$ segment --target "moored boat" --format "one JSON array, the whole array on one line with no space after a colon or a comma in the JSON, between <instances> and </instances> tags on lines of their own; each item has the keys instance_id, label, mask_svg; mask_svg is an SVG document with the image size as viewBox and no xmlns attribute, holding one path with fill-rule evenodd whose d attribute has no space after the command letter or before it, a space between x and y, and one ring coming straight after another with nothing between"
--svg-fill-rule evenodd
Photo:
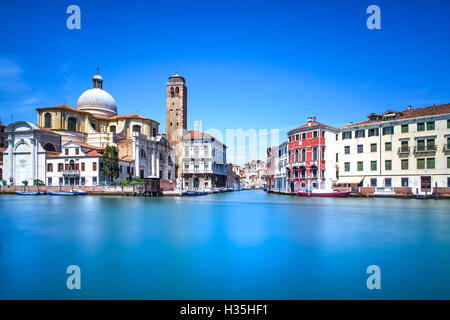
<instances>
[{"instance_id":1,"label":"moored boat","mask_svg":"<svg viewBox=\"0 0 450 320\"><path fill-rule=\"evenodd\" d=\"M73 196L84 195L88 193L83 191L63 192L58 192L50 191L49 193L50 195L61 196Z\"/></svg>"},{"instance_id":2,"label":"moored boat","mask_svg":"<svg viewBox=\"0 0 450 320\"><path fill-rule=\"evenodd\" d=\"M351 192L352 191L346 191L326 190L303 190L305 191L301 191L297 192L297 196L304 197L348 197Z\"/></svg>"},{"instance_id":3,"label":"moored boat","mask_svg":"<svg viewBox=\"0 0 450 320\"><path fill-rule=\"evenodd\" d=\"M19 195L43 195L47 194L46 192L42 192L26 191L16 191L15 193Z\"/></svg>"}]
</instances>

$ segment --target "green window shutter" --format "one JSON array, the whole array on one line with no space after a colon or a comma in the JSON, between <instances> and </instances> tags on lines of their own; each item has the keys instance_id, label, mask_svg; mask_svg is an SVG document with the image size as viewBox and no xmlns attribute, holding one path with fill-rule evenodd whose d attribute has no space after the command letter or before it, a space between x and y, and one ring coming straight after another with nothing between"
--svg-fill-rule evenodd
<instances>
[{"instance_id":1,"label":"green window shutter","mask_svg":"<svg viewBox=\"0 0 450 320\"><path fill-rule=\"evenodd\" d=\"M385 151L390 151L392 150L392 146L391 142L386 142L385 145Z\"/></svg>"},{"instance_id":2,"label":"green window shutter","mask_svg":"<svg viewBox=\"0 0 450 320\"><path fill-rule=\"evenodd\" d=\"M392 161L390 160L385 160L385 170L392 170Z\"/></svg>"},{"instance_id":3,"label":"green window shutter","mask_svg":"<svg viewBox=\"0 0 450 320\"><path fill-rule=\"evenodd\" d=\"M401 144L401 151L406 152L407 152L408 148L408 141L402 141Z\"/></svg>"},{"instance_id":4,"label":"green window shutter","mask_svg":"<svg viewBox=\"0 0 450 320\"><path fill-rule=\"evenodd\" d=\"M417 159L417 169L425 169L425 159Z\"/></svg>"},{"instance_id":5,"label":"green window shutter","mask_svg":"<svg viewBox=\"0 0 450 320\"><path fill-rule=\"evenodd\" d=\"M409 165L408 164L408 159L403 159L401 162L401 169L404 170L408 170Z\"/></svg>"},{"instance_id":6,"label":"green window shutter","mask_svg":"<svg viewBox=\"0 0 450 320\"><path fill-rule=\"evenodd\" d=\"M417 149L420 151L424 151L425 149L425 140L418 140L417 143Z\"/></svg>"},{"instance_id":7,"label":"green window shutter","mask_svg":"<svg viewBox=\"0 0 450 320\"><path fill-rule=\"evenodd\" d=\"M450 157L447 157L447 168L450 168Z\"/></svg>"},{"instance_id":8,"label":"green window shutter","mask_svg":"<svg viewBox=\"0 0 450 320\"><path fill-rule=\"evenodd\" d=\"M377 144L371 144L371 152L377 152Z\"/></svg>"},{"instance_id":9,"label":"green window shutter","mask_svg":"<svg viewBox=\"0 0 450 320\"><path fill-rule=\"evenodd\" d=\"M435 159L433 158L427 158L427 169L435 169Z\"/></svg>"},{"instance_id":10,"label":"green window shutter","mask_svg":"<svg viewBox=\"0 0 450 320\"><path fill-rule=\"evenodd\" d=\"M417 131L424 131L425 129L425 123L417 123Z\"/></svg>"},{"instance_id":11,"label":"green window shutter","mask_svg":"<svg viewBox=\"0 0 450 320\"><path fill-rule=\"evenodd\" d=\"M372 171L376 171L377 169L377 162L375 161L371 161L371 169Z\"/></svg>"},{"instance_id":12,"label":"green window shutter","mask_svg":"<svg viewBox=\"0 0 450 320\"><path fill-rule=\"evenodd\" d=\"M363 171L363 162L358 162L358 163L357 167L358 171Z\"/></svg>"},{"instance_id":13,"label":"green window shutter","mask_svg":"<svg viewBox=\"0 0 450 320\"><path fill-rule=\"evenodd\" d=\"M435 140L433 139L428 139L427 142L427 150L434 150L435 144Z\"/></svg>"},{"instance_id":14,"label":"green window shutter","mask_svg":"<svg viewBox=\"0 0 450 320\"><path fill-rule=\"evenodd\" d=\"M350 164L351 163L347 162L345 164L345 170L346 172L350 171Z\"/></svg>"},{"instance_id":15,"label":"green window shutter","mask_svg":"<svg viewBox=\"0 0 450 320\"><path fill-rule=\"evenodd\" d=\"M402 133L406 133L409 132L409 126L407 125L402 125L401 127L401 131Z\"/></svg>"},{"instance_id":16,"label":"green window shutter","mask_svg":"<svg viewBox=\"0 0 450 320\"><path fill-rule=\"evenodd\" d=\"M427 130L434 130L435 128L435 123L434 121L432 122L427 122Z\"/></svg>"}]
</instances>

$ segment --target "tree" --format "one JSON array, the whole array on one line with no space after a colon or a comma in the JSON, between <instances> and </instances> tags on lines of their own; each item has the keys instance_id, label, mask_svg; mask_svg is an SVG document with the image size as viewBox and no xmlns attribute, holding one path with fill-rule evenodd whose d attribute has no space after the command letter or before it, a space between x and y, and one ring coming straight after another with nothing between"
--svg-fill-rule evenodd
<instances>
[{"instance_id":1,"label":"tree","mask_svg":"<svg viewBox=\"0 0 450 320\"><path fill-rule=\"evenodd\" d=\"M103 165L101 171L104 176L109 178L110 182L111 182L119 176L119 170L120 170L118 157L118 153L115 147L113 146L107 146L104 153L102 157L103 161Z\"/></svg>"},{"instance_id":2,"label":"tree","mask_svg":"<svg viewBox=\"0 0 450 320\"><path fill-rule=\"evenodd\" d=\"M33 182L33 185L36 186L44 186L44 182L43 181L39 179L35 179Z\"/></svg>"}]
</instances>

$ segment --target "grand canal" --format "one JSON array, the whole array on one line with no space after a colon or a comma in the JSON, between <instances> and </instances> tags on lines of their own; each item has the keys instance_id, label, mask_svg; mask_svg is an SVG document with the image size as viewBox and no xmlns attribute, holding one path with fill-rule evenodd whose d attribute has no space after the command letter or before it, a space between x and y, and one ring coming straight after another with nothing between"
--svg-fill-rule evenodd
<instances>
[{"instance_id":1,"label":"grand canal","mask_svg":"<svg viewBox=\"0 0 450 320\"><path fill-rule=\"evenodd\" d=\"M94 196L76 197L23 197L12 195L0 195L0 298L63 299L365 299L395 298L408 299L450 298L450 201L383 199L309 199L270 194L259 191L242 191L191 198L165 197L159 198L107 197ZM81 269L81 290L68 290L66 286L66 267L77 264ZM368 290L366 268L370 265L378 265L381 270L381 290Z\"/></svg>"}]
</instances>

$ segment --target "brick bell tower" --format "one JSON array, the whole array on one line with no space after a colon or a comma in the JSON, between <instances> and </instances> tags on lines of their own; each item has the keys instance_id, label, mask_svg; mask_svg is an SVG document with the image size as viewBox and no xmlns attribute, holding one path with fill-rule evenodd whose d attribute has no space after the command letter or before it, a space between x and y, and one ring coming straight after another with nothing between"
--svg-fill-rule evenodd
<instances>
[{"instance_id":1,"label":"brick bell tower","mask_svg":"<svg viewBox=\"0 0 450 320\"><path fill-rule=\"evenodd\" d=\"M166 114L166 137L173 146L177 145L182 139L183 134L187 131L187 88L185 85L185 79L176 72L176 75L169 77L169 81L166 86L167 105Z\"/></svg>"}]
</instances>

